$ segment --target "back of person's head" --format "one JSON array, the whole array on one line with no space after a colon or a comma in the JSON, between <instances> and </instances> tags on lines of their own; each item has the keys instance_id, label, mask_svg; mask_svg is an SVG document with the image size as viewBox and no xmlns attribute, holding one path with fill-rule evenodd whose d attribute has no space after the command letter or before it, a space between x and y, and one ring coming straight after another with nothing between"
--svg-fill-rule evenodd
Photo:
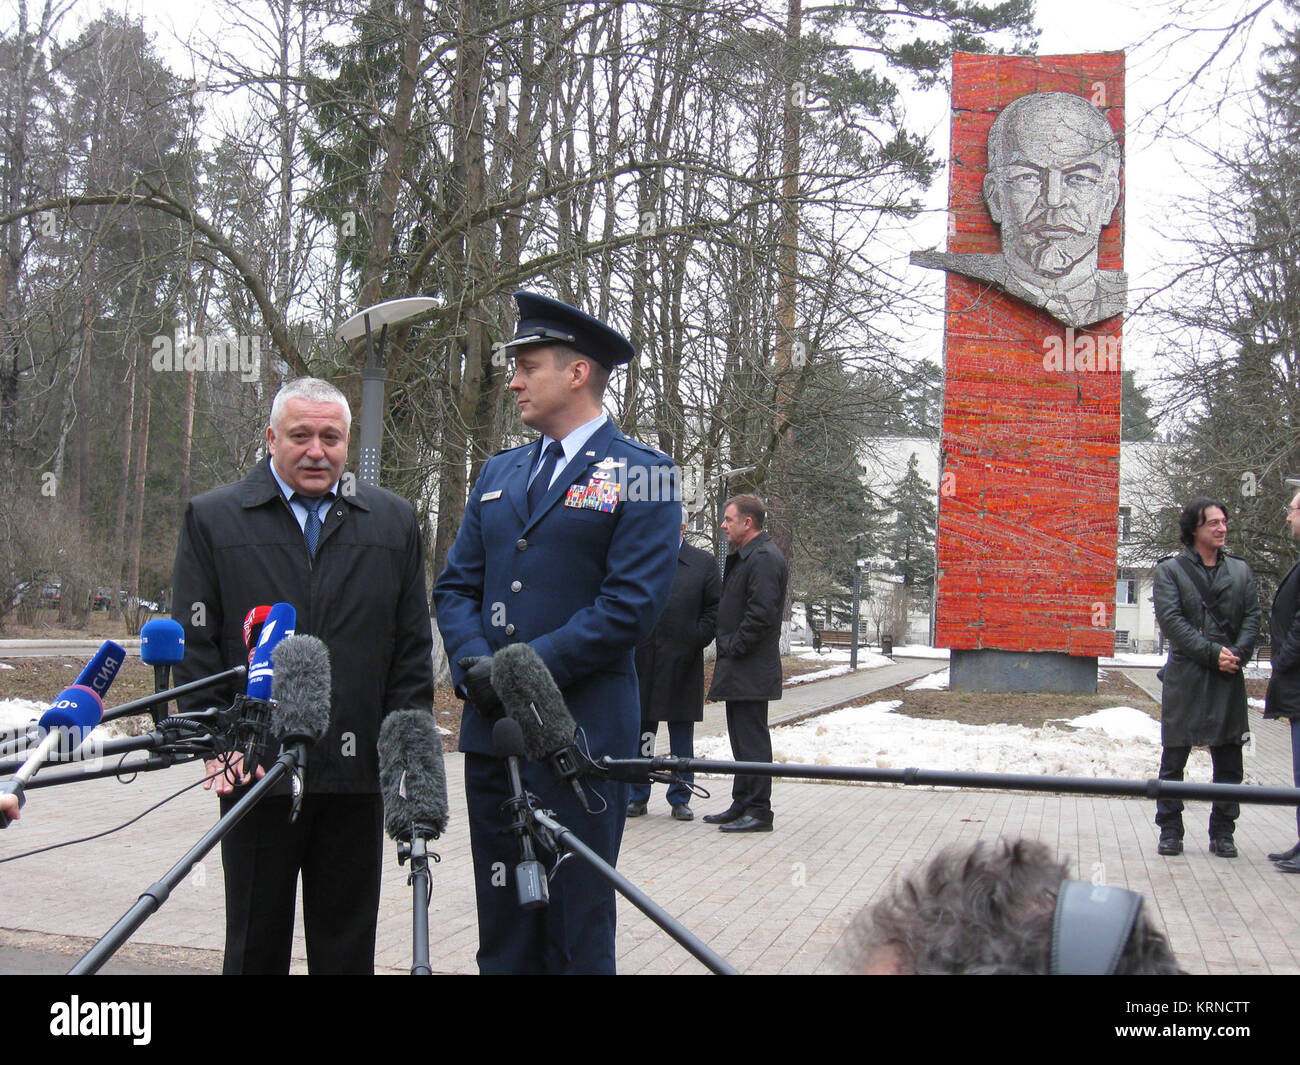
<instances>
[{"instance_id":1,"label":"back of person's head","mask_svg":"<svg viewBox=\"0 0 1300 1065\"><path fill-rule=\"evenodd\" d=\"M1068 869L1041 842L1021 839L946 848L936 858L898 883L886 897L857 915L837 950L839 965L851 972L937 974L1051 974L1057 898L1068 878ZM1117 974L1181 974L1165 936L1150 924L1140 906L1113 971Z\"/></svg>"}]
</instances>

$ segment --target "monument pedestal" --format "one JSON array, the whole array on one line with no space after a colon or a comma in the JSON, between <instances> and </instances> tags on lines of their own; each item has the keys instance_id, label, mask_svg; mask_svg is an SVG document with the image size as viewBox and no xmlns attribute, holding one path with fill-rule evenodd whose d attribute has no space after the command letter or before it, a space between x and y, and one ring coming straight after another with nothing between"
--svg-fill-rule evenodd
<instances>
[{"instance_id":1,"label":"monument pedestal","mask_svg":"<svg viewBox=\"0 0 1300 1065\"><path fill-rule=\"evenodd\" d=\"M966 650L952 649L950 658L949 687L950 691L981 692L1040 692L1093 694L1097 691L1098 657L1057 652L1029 652L988 649Z\"/></svg>"}]
</instances>

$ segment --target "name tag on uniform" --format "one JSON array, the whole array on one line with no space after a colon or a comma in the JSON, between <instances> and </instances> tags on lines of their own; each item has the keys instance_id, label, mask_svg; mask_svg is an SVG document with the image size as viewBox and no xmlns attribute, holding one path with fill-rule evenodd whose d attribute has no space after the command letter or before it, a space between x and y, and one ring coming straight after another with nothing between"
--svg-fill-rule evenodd
<instances>
[{"instance_id":1,"label":"name tag on uniform","mask_svg":"<svg viewBox=\"0 0 1300 1065\"><path fill-rule=\"evenodd\" d=\"M502 496L502 490L496 490L484 493L480 498L480 502L485 502L495 500Z\"/></svg>"}]
</instances>

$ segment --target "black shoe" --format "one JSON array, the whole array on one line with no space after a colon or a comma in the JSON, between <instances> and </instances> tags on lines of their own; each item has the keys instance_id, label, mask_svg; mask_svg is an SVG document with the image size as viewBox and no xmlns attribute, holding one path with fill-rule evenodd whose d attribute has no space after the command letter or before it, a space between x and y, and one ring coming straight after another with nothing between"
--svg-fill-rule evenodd
<instances>
[{"instance_id":1,"label":"black shoe","mask_svg":"<svg viewBox=\"0 0 1300 1065\"><path fill-rule=\"evenodd\" d=\"M703 816L703 821L707 823L721 825L730 823L743 817L745 812L743 807L733 806L720 813L707 815Z\"/></svg>"},{"instance_id":2,"label":"black shoe","mask_svg":"<svg viewBox=\"0 0 1300 1065\"><path fill-rule=\"evenodd\" d=\"M647 810L647 803L633 801L628 803L627 812L627 817L638 817L646 814Z\"/></svg>"},{"instance_id":3,"label":"black shoe","mask_svg":"<svg viewBox=\"0 0 1300 1065\"><path fill-rule=\"evenodd\" d=\"M1281 871L1289 873L1300 873L1300 855L1293 858L1279 861L1275 864L1275 868Z\"/></svg>"},{"instance_id":4,"label":"black shoe","mask_svg":"<svg viewBox=\"0 0 1300 1065\"><path fill-rule=\"evenodd\" d=\"M1300 856L1300 842L1298 842L1289 849L1283 852L1269 853L1267 856L1269 860L1275 862L1290 861ZM1300 871L1300 870L1290 870L1293 871Z\"/></svg>"},{"instance_id":5,"label":"black shoe","mask_svg":"<svg viewBox=\"0 0 1300 1065\"><path fill-rule=\"evenodd\" d=\"M694 819L694 815L688 804L679 804L672 807L671 815L675 820L684 821L690 821Z\"/></svg>"},{"instance_id":6,"label":"black shoe","mask_svg":"<svg viewBox=\"0 0 1300 1065\"><path fill-rule=\"evenodd\" d=\"M773 822L760 820L752 815L747 814L731 822L720 825L719 832L769 832L773 830Z\"/></svg>"},{"instance_id":7,"label":"black shoe","mask_svg":"<svg viewBox=\"0 0 1300 1065\"><path fill-rule=\"evenodd\" d=\"M1157 850L1159 855L1164 856L1175 856L1180 855L1183 851L1183 842L1182 837L1171 833L1163 833L1160 837Z\"/></svg>"},{"instance_id":8,"label":"black shoe","mask_svg":"<svg viewBox=\"0 0 1300 1065\"><path fill-rule=\"evenodd\" d=\"M1212 838L1210 842L1210 853L1223 858L1237 858L1238 852L1232 836L1226 835Z\"/></svg>"}]
</instances>

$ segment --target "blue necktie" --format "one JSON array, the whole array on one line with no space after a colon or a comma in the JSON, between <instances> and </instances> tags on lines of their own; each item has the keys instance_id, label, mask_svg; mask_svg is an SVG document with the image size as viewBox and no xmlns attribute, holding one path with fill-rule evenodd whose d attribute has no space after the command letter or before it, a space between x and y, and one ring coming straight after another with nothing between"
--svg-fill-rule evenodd
<instances>
[{"instance_id":1,"label":"blue necktie","mask_svg":"<svg viewBox=\"0 0 1300 1065\"><path fill-rule=\"evenodd\" d=\"M319 515L319 509L323 506L327 506L329 501L328 497L307 497L294 492L294 498L306 508L307 514L304 526L304 534L311 557L314 559L319 544L320 534L324 523Z\"/></svg>"},{"instance_id":2,"label":"blue necktie","mask_svg":"<svg viewBox=\"0 0 1300 1065\"><path fill-rule=\"evenodd\" d=\"M544 452L543 458L537 473L530 484L527 495L528 510L530 517L550 486L557 461L563 454L562 444L554 440Z\"/></svg>"}]
</instances>

